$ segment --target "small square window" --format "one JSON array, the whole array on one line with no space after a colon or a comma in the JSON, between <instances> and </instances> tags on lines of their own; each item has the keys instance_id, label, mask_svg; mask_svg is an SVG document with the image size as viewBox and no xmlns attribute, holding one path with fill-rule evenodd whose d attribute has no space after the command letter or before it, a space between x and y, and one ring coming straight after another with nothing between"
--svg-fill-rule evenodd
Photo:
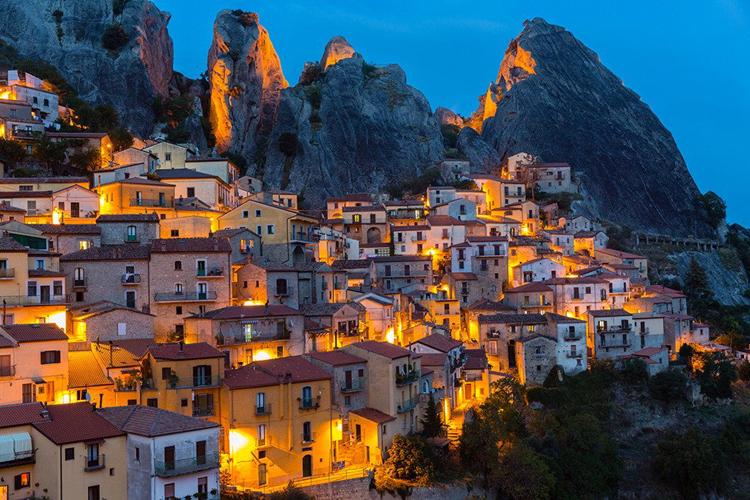
<instances>
[{"instance_id":1,"label":"small square window","mask_svg":"<svg viewBox=\"0 0 750 500\"><path fill-rule=\"evenodd\" d=\"M182 313L182 306L176 306L176 313L177 315L181 315Z\"/></svg>"},{"instance_id":2,"label":"small square window","mask_svg":"<svg viewBox=\"0 0 750 500\"><path fill-rule=\"evenodd\" d=\"M180 402L181 407L187 407L188 405L188 400L187 398L183 398L182 400L181 398L181 404Z\"/></svg>"},{"instance_id":3,"label":"small square window","mask_svg":"<svg viewBox=\"0 0 750 500\"><path fill-rule=\"evenodd\" d=\"M75 449L71 447L69 448L65 448L65 459L66 461L73 460L75 457Z\"/></svg>"},{"instance_id":4,"label":"small square window","mask_svg":"<svg viewBox=\"0 0 750 500\"><path fill-rule=\"evenodd\" d=\"M258 453L259 458L266 458L266 450L260 450Z\"/></svg>"}]
</instances>

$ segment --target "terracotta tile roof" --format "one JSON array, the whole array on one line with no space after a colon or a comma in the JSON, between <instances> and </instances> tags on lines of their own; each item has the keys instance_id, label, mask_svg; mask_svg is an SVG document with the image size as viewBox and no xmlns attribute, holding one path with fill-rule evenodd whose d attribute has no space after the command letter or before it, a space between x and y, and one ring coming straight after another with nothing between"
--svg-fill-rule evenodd
<instances>
[{"instance_id":1,"label":"terracotta tile roof","mask_svg":"<svg viewBox=\"0 0 750 500\"><path fill-rule=\"evenodd\" d=\"M27 198L52 198L52 191L0 191L0 198L4 199Z\"/></svg>"},{"instance_id":2,"label":"terracotta tile roof","mask_svg":"<svg viewBox=\"0 0 750 500\"><path fill-rule=\"evenodd\" d=\"M231 253L231 245L226 239L206 238L171 238L169 239L156 239L151 242L151 253L206 253L210 252L223 253Z\"/></svg>"},{"instance_id":3,"label":"terracotta tile roof","mask_svg":"<svg viewBox=\"0 0 750 500\"><path fill-rule=\"evenodd\" d=\"M0 239L0 251L7 252L28 252L28 249L23 245L17 242L16 240L9 236L2 236Z\"/></svg>"},{"instance_id":4,"label":"terracotta tile roof","mask_svg":"<svg viewBox=\"0 0 750 500\"><path fill-rule=\"evenodd\" d=\"M347 202L351 201L353 202L362 201L371 202L372 198L370 194L362 193L354 193L336 197L328 198L325 202Z\"/></svg>"},{"instance_id":5,"label":"terracotta tile roof","mask_svg":"<svg viewBox=\"0 0 750 500\"><path fill-rule=\"evenodd\" d=\"M462 343L445 335L438 333L434 333L416 341L412 344L419 343L436 350L447 353L453 349L461 347Z\"/></svg>"},{"instance_id":6,"label":"terracotta tile roof","mask_svg":"<svg viewBox=\"0 0 750 500\"><path fill-rule=\"evenodd\" d=\"M446 361L447 355L444 353L422 353L421 358L421 366L424 367L428 366L435 367L444 367ZM424 373L424 370L421 371Z\"/></svg>"},{"instance_id":7,"label":"terracotta tile roof","mask_svg":"<svg viewBox=\"0 0 750 500\"><path fill-rule=\"evenodd\" d=\"M365 269L369 268L371 264L371 260L365 259L361 259L357 260L337 260L332 263L331 267L334 269L346 270L351 269Z\"/></svg>"},{"instance_id":8,"label":"terracotta tile roof","mask_svg":"<svg viewBox=\"0 0 750 500\"><path fill-rule=\"evenodd\" d=\"M356 364L367 363L367 360L342 350L338 349L337 350L324 352L314 352L308 353L309 357L332 366L342 366Z\"/></svg>"},{"instance_id":9,"label":"terracotta tile roof","mask_svg":"<svg viewBox=\"0 0 750 500\"><path fill-rule=\"evenodd\" d=\"M88 183L88 177L69 177L59 176L57 177L12 177L0 178L0 184L42 184L53 183L51 184L60 183Z\"/></svg>"},{"instance_id":10,"label":"terracotta tile roof","mask_svg":"<svg viewBox=\"0 0 750 500\"><path fill-rule=\"evenodd\" d=\"M531 293L552 292L552 289L547 285L541 282L531 282L520 286L512 288L507 289L505 293Z\"/></svg>"},{"instance_id":11,"label":"terracotta tile roof","mask_svg":"<svg viewBox=\"0 0 750 500\"><path fill-rule=\"evenodd\" d=\"M496 314L494 315L480 315L479 320L480 323L503 323L520 325L535 324L542 324L546 323L545 315L535 314Z\"/></svg>"},{"instance_id":12,"label":"terracotta tile roof","mask_svg":"<svg viewBox=\"0 0 750 500\"><path fill-rule=\"evenodd\" d=\"M194 318L225 319L240 319L251 318L274 317L284 317L288 316L301 315L301 312L286 305L259 305L255 306L230 306L209 311L203 314L197 314L190 317Z\"/></svg>"},{"instance_id":13,"label":"terracotta tile roof","mask_svg":"<svg viewBox=\"0 0 750 500\"><path fill-rule=\"evenodd\" d=\"M331 375L302 356L291 356L256 362L237 369L225 371L224 384L231 389L261 387L278 384L282 381L294 383L300 383L332 379Z\"/></svg>"},{"instance_id":14,"label":"terracotta tile roof","mask_svg":"<svg viewBox=\"0 0 750 500\"><path fill-rule=\"evenodd\" d=\"M664 295L673 298L684 298L685 294L681 291L670 288L660 285L652 285L648 286L644 289L648 292L653 293Z\"/></svg>"},{"instance_id":15,"label":"terracotta tile roof","mask_svg":"<svg viewBox=\"0 0 750 500\"><path fill-rule=\"evenodd\" d=\"M161 168L155 171L155 175L161 179L192 179L196 178L207 179L219 179L219 177L187 168Z\"/></svg>"},{"instance_id":16,"label":"terracotta tile roof","mask_svg":"<svg viewBox=\"0 0 750 500\"><path fill-rule=\"evenodd\" d=\"M402 226L394 227L392 232L407 232L426 231L430 229L430 225L412 225L408 226ZM393 243L399 243L398 241Z\"/></svg>"},{"instance_id":17,"label":"terracotta tile roof","mask_svg":"<svg viewBox=\"0 0 750 500\"><path fill-rule=\"evenodd\" d=\"M108 134L105 132L47 132L46 135L53 138L90 138L99 139L107 136Z\"/></svg>"},{"instance_id":18,"label":"terracotta tile roof","mask_svg":"<svg viewBox=\"0 0 750 500\"><path fill-rule=\"evenodd\" d=\"M377 263L404 262L413 262L417 261L422 262L432 261L432 258L428 256L404 255L396 255L392 256L373 257L369 259Z\"/></svg>"},{"instance_id":19,"label":"terracotta tile roof","mask_svg":"<svg viewBox=\"0 0 750 500\"><path fill-rule=\"evenodd\" d=\"M496 235L498 236L467 236L466 240L469 242L504 242L508 241L508 237Z\"/></svg>"},{"instance_id":20,"label":"terracotta tile roof","mask_svg":"<svg viewBox=\"0 0 750 500\"><path fill-rule=\"evenodd\" d=\"M5 325L0 328L4 331L19 343L26 342L68 340L68 336L54 323L46 323L42 324L23 324Z\"/></svg>"},{"instance_id":21,"label":"terracotta tile roof","mask_svg":"<svg viewBox=\"0 0 750 500\"><path fill-rule=\"evenodd\" d=\"M0 428L4 428L31 424L31 423L44 421L46 419L41 415L44 409L44 405L38 402L30 403L6 405L0 406Z\"/></svg>"},{"instance_id":22,"label":"terracotta tile roof","mask_svg":"<svg viewBox=\"0 0 750 500\"><path fill-rule=\"evenodd\" d=\"M183 343L173 342L153 345L148 348L153 357L159 360L172 360L176 361L183 360L222 358L224 357L223 353L206 342L192 343Z\"/></svg>"},{"instance_id":23,"label":"terracotta tile roof","mask_svg":"<svg viewBox=\"0 0 750 500\"><path fill-rule=\"evenodd\" d=\"M370 340L366 341L362 341L350 344L352 346L391 359L397 359L408 356L411 356L413 353L405 348L385 342L380 342Z\"/></svg>"},{"instance_id":24,"label":"terracotta tile roof","mask_svg":"<svg viewBox=\"0 0 750 500\"><path fill-rule=\"evenodd\" d=\"M572 285L595 284L608 284L609 282L603 279L596 277L574 277L570 278L566 277L558 277L541 282L550 285Z\"/></svg>"},{"instance_id":25,"label":"terracotta tile roof","mask_svg":"<svg viewBox=\"0 0 750 500\"><path fill-rule=\"evenodd\" d=\"M69 388L84 388L92 386L100 386L111 385L112 381L106 376L102 368L99 364L93 352L89 351L69 351L68 356L69 381L68 384Z\"/></svg>"},{"instance_id":26,"label":"terracotta tile roof","mask_svg":"<svg viewBox=\"0 0 750 500\"><path fill-rule=\"evenodd\" d=\"M447 215L431 215L426 218L430 226L447 226L462 225L463 223L457 219L451 216Z\"/></svg>"},{"instance_id":27,"label":"terracotta tile roof","mask_svg":"<svg viewBox=\"0 0 750 500\"><path fill-rule=\"evenodd\" d=\"M516 308L512 306L499 302L491 301L487 299L482 299L469 305L466 309L468 310L491 311L502 311L515 312Z\"/></svg>"},{"instance_id":28,"label":"terracotta tile roof","mask_svg":"<svg viewBox=\"0 0 750 500\"><path fill-rule=\"evenodd\" d=\"M3 203L0 203L0 212L9 212L22 213L26 213L26 210L4 203L6 202L1 202Z\"/></svg>"},{"instance_id":29,"label":"terracotta tile roof","mask_svg":"<svg viewBox=\"0 0 750 500\"><path fill-rule=\"evenodd\" d=\"M367 407L362 408L350 410L350 413L352 413L367 420L380 424L387 423L396 420L396 417L392 416L373 408Z\"/></svg>"},{"instance_id":30,"label":"terracotta tile roof","mask_svg":"<svg viewBox=\"0 0 750 500\"><path fill-rule=\"evenodd\" d=\"M601 253L623 259L646 259L646 257L641 255L631 253L612 249L606 248L600 249L595 249L595 252Z\"/></svg>"},{"instance_id":31,"label":"terracotta tile roof","mask_svg":"<svg viewBox=\"0 0 750 500\"><path fill-rule=\"evenodd\" d=\"M587 323L583 320L554 313L548 312L544 316L549 320L558 323L566 324L573 323Z\"/></svg>"},{"instance_id":32,"label":"terracotta tile roof","mask_svg":"<svg viewBox=\"0 0 750 500\"><path fill-rule=\"evenodd\" d=\"M347 302L345 303L327 303L305 304L300 304L300 312L307 316L330 316L335 314L345 306L349 306L360 312L365 312L366 309L360 304L356 302Z\"/></svg>"},{"instance_id":33,"label":"terracotta tile roof","mask_svg":"<svg viewBox=\"0 0 750 500\"><path fill-rule=\"evenodd\" d=\"M119 429L127 433L148 437L162 436L218 427L218 424L199 418L183 415L162 409L138 405L103 408L96 412Z\"/></svg>"},{"instance_id":34,"label":"terracotta tile roof","mask_svg":"<svg viewBox=\"0 0 750 500\"><path fill-rule=\"evenodd\" d=\"M484 349L480 348L481 349L466 349L464 352L466 356L466 360L463 366L463 370L484 370L488 368L488 360Z\"/></svg>"},{"instance_id":35,"label":"terracotta tile roof","mask_svg":"<svg viewBox=\"0 0 750 500\"><path fill-rule=\"evenodd\" d=\"M362 205L364 206L344 207L342 212L372 212L385 211L385 208L381 205Z\"/></svg>"},{"instance_id":36,"label":"terracotta tile roof","mask_svg":"<svg viewBox=\"0 0 750 500\"><path fill-rule=\"evenodd\" d=\"M146 222L159 223L159 216L155 213L149 213L145 214L116 214L100 215L97 219L97 223L132 222Z\"/></svg>"},{"instance_id":37,"label":"terracotta tile roof","mask_svg":"<svg viewBox=\"0 0 750 500\"><path fill-rule=\"evenodd\" d=\"M78 403L51 405L46 406L50 417L43 421L39 421L32 424L37 430L57 445L104 439L123 435L125 434L96 412L94 406L86 402Z\"/></svg>"},{"instance_id":38,"label":"terracotta tile roof","mask_svg":"<svg viewBox=\"0 0 750 500\"><path fill-rule=\"evenodd\" d=\"M67 254L60 257L60 262L71 261L119 261L148 260L150 255L150 245L147 244L143 245L131 243L116 245L107 245L100 247L92 247Z\"/></svg>"},{"instance_id":39,"label":"terracotta tile roof","mask_svg":"<svg viewBox=\"0 0 750 500\"><path fill-rule=\"evenodd\" d=\"M645 348L633 353L634 356L639 356L649 357L653 356L662 352L667 348L663 347L647 347Z\"/></svg>"},{"instance_id":40,"label":"terracotta tile roof","mask_svg":"<svg viewBox=\"0 0 750 500\"><path fill-rule=\"evenodd\" d=\"M135 314L151 316L155 316L155 315L131 308L109 301L104 300L83 306L68 309L72 318L76 320L84 320L96 316L117 310L123 310Z\"/></svg>"},{"instance_id":41,"label":"terracotta tile roof","mask_svg":"<svg viewBox=\"0 0 750 500\"><path fill-rule=\"evenodd\" d=\"M631 316L633 315L629 312L622 309L608 309L606 310L592 310L588 311L588 315L595 317L610 317L627 316Z\"/></svg>"},{"instance_id":42,"label":"terracotta tile roof","mask_svg":"<svg viewBox=\"0 0 750 500\"><path fill-rule=\"evenodd\" d=\"M96 224L34 224L32 227L41 231L47 234L101 234L101 228Z\"/></svg>"}]
</instances>

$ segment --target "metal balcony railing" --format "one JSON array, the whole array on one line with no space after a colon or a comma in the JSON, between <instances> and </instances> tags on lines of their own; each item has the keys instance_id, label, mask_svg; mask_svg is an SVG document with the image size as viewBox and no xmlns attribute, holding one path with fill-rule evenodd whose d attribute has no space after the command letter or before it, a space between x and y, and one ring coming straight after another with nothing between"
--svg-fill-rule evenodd
<instances>
[{"instance_id":1,"label":"metal balcony railing","mask_svg":"<svg viewBox=\"0 0 750 500\"><path fill-rule=\"evenodd\" d=\"M130 206L153 207L158 207L169 208L173 207L174 203L172 201L166 200L140 198L134 198L130 200Z\"/></svg>"},{"instance_id":2,"label":"metal balcony railing","mask_svg":"<svg viewBox=\"0 0 750 500\"><path fill-rule=\"evenodd\" d=\"M10 377L15 376L15 365L12 365L8 366L0 366L0 377Z\"/></svg>"},{"instance_id":3,"label":"metal balcony railing","mask_svg":"<svg viewBox=\"0 0 750 500\"><path fill-rule=\"evenodd\" d=\"M208 291L206 292L187 292L179 293L175 292L169 293L156 293L153 299L157 302L186 302L209 301L215 301L217 297L217 293L214 291Z\"/></svg>"},{"instance_id":4,"label":"metal balcony railing","mask_svg":"<svg viewBox=\"0 0 750 500\"><path fill-rule=\"evenodd\" d=\"M402 386L417 381L420 377L420 370L411 370L406 373L397 372L395 381L397 386Z\"/></svg>"},{"instance_id":5,"label":"metal balcony railing","mask_svg":"<svg viewBox=\"0 0 750 500\"><path fill-rule=\"evenodd\" d=\"M272 414L272 407L270 403L266 403L262 406L255 406L255 415L258 416L267 416Z\"/></svg>"},{"instance_id":6,"label":"metal balcony railing","mask_svg":"<svg viewBox=\"0 0 750 500\"><path fill-rule=\"evenodd\" d=\"M163 477L170 477L219 467L219 458L218 453L211 453L204 455L181 459L177 459L173 461L154 460L154 470L156 476Z\"/></svg>"},{"instance_id":7,"label":"metal balcony railing","mask_svg":"<svg viewBox=\"0 0 750 500\"><path fill-rule=\"evenodd\" d=\"M405 413L415 409L418 403L418 398L414 398L403 401L397 405L397 413Z\"/></svg>"},{"instance_id":8,"label":"metal balcony railing","mask_svg":"<svg viewBox=\"0 0 750 500\"><path fill-rule=\"evenodd\" d=\"M0 269L0 279L11 279L15 277L15 269L13 268L6 268L4 269Z\"/></svg>"},{"instance_id":9,"label":"metal balcony railing","mask_svg":"<svg viewBox=\"0 0 750 500\"><path fill-rule=\"evenodd\" d=\"M344 393L353 393L362 391L365 387L365 383L364 378L353 378L348 384L346 380L341 380L340 384L341 392Z\"/></svg>"},{"instance_id":10,"label":"metal balcony railing","mask_svg":"<svg viewBox=\"0 0 750 500\"><path fill-rule=\"evenodd\" d=\"M85 462L84 471L88 472L103 469L106 465L106 454L99 454L95 459L91 459L87 457L84 458Z\"/></svg>"},{"instance_id":11,"label":"metal balcony railing","mask_svg":"<svg viewBox=\"0 0 750 500\"><path fill-rule=\"evenodd\" d=\"M121 276L121 283L125 285L138 284L141 282L141 275L136 273L126 273Z\"/></svg>"},{"instance_id":12,"label":"metal balcony railing","mask_svg":"<svg viewBox=\"0 0 750 500\"><path fill-rule=\"evenodd\" d=\"M67 303L67 298L64 296L58 296L42 297L39 295L34 296L0 296L0 305L13 306L53 305L61 305Z\"/></svg>"}]
</instances>

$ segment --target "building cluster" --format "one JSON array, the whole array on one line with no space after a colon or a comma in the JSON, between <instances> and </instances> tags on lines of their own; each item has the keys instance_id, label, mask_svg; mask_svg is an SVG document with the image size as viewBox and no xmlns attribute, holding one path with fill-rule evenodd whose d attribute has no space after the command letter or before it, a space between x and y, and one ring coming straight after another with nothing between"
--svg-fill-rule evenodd
<instances>
[{"instance_id":1,"label":"building cluster","mask_svg":"<svg viewBox=\"0 0 750 500\"><path fill-rule=\"evenodd\" d=\"M591 360L643 360L651 374L664 370L683 344L709 344L709 328L690 317L683 293L649 283L646 257L609 248L607 234L590 217L561 213L554 196L577 190L568 163L542 163L524 152L510 157L492 174L471 174L467 162L451 160L440 165L446 186L430 186L422 196L398 201L383 195L353 194L328 199L323 212L301 210L297 193L263 189L261 182L245 175L227 158L201 157L193 146L153 140L115 153L106 134L84 134L102 154L102 165L88 178L0 178L0 389L0 497L25 498L32 495L56 498L180 498L194 494L217 497L220 470L233 488L264 489L353 467L380 465L395 435L419 431L427 402L434 399L445 422L487 396L492 381L512 375L527 385L542 384L555 368L571 375L585 370ZM33 121L56 118L28 74L24 82L9 85L16 104L0 101L0 106L29 106ZM4 117L4 133L22 136L25 129Z\"/></svg>"}]
</instances>

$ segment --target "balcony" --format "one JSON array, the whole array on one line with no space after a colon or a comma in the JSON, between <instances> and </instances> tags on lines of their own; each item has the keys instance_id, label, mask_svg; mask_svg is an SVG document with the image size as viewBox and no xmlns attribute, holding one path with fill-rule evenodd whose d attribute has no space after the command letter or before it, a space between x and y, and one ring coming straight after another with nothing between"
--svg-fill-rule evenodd
<instances>
[{"instance_id":1,"label":"balcony","mask_svg":"<svg viewBox=\"0 0 750 500\"><path fill-rule=\"evenodd\" d=\"M137 390L137 384L134 378L128 377L115 377L115 383L114 392L133 392Z\"/></svg>"},{"instance_id":2,"label":"balcony","mask_svg":"<svg viewBox=\"0 0 750 500\"><path fill-rule=\"evenodd\" d=\"M224 276L224 270L221 268L214 268L209 270L203 269L198 269L196 272L196 277L203 278L220 278Z\"/></svg>"},{"instance_id":3,"label":"balcony","mask_svg":"<svg viewBox=\"0 0 750 500\"><path fill-rule=\"evenodd\" d=\"M187 377L179 378L181 377L174 377L168 380L168 385L170 389L189 389L212 388L221 386L221 376L204 375L203 376Z\"/></svg>"},{"instance_id":4,"label":"balcony","mask_svg":"<svg viewBox=\"0 0 750 500\"><path fill-rule=\"evenodd\" d=\"M124 241L127 243L137 243L139 240L138 236L134 234L126 234L124 238Z\"/></svg>"},{"instance_id":5,"label":"balcony","mask_svg":"<svg viewBox=\"0 0 750 500\"><path fill-rule=\"evenodd\" d=\"M345 379L340 382L341 392L344 393L355 393L364 390L365 386L365 382L363 378L357 378L350 380L348 385Z\"/></svg>"},{"instance_id":6,"label":"balcony","mask_svg":"<svg viewBox=\"0 0 750 500\"><path fill-rule=\"evenodd\" d=\"M106 464L106 459L105 461L106 455L104 454L99 454L96 458L90 459L87 457L84 458L85 463L84 467L84 471L89 472L100 470L105 468Z\"/></svg>"},{"instance_id":7,"label":"balcony","mask_svg":"<svg viewBox=\"0 0 750 500\"><path fill-rule=\"evenodd\" d=\"M406 413L415 409L418 403L418 398L411 398L413 399L406 400L402 402L397 405L397 411L399 414Z\"/></svg>"},{"instance_id":8,"label":"balcony","mask_svg":"<svg viewBox=\"0 0 750 500\"><path fill-rule=\"evenodd\" d=\"M217 297L217 293L214 291L209 291L205 292L197 292L179 293L175 292L171 293L156 293L153 299L157 302L192 302L215 301Z\"/></svg>"},{"instance_id":9,"label":"balcony","mask_svg":"<svg viewBox=\"0 0 750 500\"><path fill-rule=\"evenodd\" d=\"M15 269L13 268L3 268L5 269L0 269L0 280L13 279L15 278Z\"/></svg>"},{"instance_id":10,"label":"balcony","mask_svg":"<svg viewBox=\"0 0 750 500\"><path fill-rule=\"evenodd\" d=\"M136 285L141 283L141 275L139 274L126 273L121 276L121 284L126 285Z\"/></svg>"},{"instance_id":11,"label":"balcony","mask_svg":"<svg viewBox=\"0 0 750 500\"><path fill-rule=\"evenodd\" d=\"M0 369L0 377L11 377L15 376L15 365L10 365L12 366L1 366Z\"/></svg>"},{"instance_id":12,"label":"balcony","mask_svg":"<svg viewBox=\"0 0 750 500\"><path fill-rule=\"evenodd\" d=\"M74 278L73 281L72 285L74 289L79 288L86 288L87 284L87 282L86 278Z\"/></svg>"},{"instance_id":13,"label":"balcony","mask_svg":"<svg viewBox=\"0 0 750 500\"><path fill-rule=\"evenodd\" d=\"M315 442L317 438L317 432L314 431L310 433L303 433L301 440L301 443L304 445L310 444Z\"/></svg>"},{"instance_id":14,"label":"balcony","mask_svg":"<svg viewBox=\"0 0 750 500\"><path fill-rule=\"evenodd\" d=\"M411 370L406 373L397 372L395 381L397 386L402 386L418 381L420 377L420 370Z\"/></svg>"},{"instance_id":15,"label":"balcony","mask_svg":"<svg viewBox=\"0 0 750 500\"><path fill-rule=\"evenodd\" d=\"M202 456L198 456L166 462L161 460L154 460L154 472L157 477L171 477L184 474L188 474L200 471L219 467L219 458L218 453L212 453Z\"/></svg>"},{"instance_id":16,"label":"balcony","mask_svg":"<svg viewBox=\"0 0 750 500\"><path fill-rule=\"evenodd\" d=\"M214 408L211 404L210 406L200 407L193 407L192 412L192 416L197 417L206 417L215 415Z\"/></svg>"},{"instance_id":17,"label":"balcony","mask_svg":"<svg viewBox=\"0 0 750 500\"><path fill-rule=\"evenodd\" d=\"M272 407L270 403L266 403L262 406L255 406L255 415L258 416L268 416L272 414Z\"/></svg>"},{"instance_id":18,"label":"balcony","mask_svg":"<svg viewBox=\"0 0 750 500\"><path fill-rule=\"evenodd\" d=\"M597 327L596 332L599 334L614 334L631 333L631 326L613 325L606 327Z\"/></svg>"},{"instance_id":19,"label":"balcony","mask_svg":"<svg viewBox=\"0 0 750 500\"><path fill-rule=\"evenodd\" d=\"M36 463L35 462L35 454L34 450L30 450L26 451L11 451L6 454L0 454L0 468L5 468Z\"/></svg>"},{"instance_id":20,"label":"balcony","mask_svg":"<svg viewBox=\"0 0 750 500\"><path fill-rule=\"evenodd\" d=\"M563 338L564 341L579 341L582 339L582 335L578 334L572 334L574 335L566 334Z\"/></svg>"},{"instance_id":21,"label":"balcony","mask_svg":"<svg viewBox=\"0 0 750 500\"><path fill-rule=\"evenodd\" d=\"M566 352L566 358L573 359L578 359L582 358L582 352Z\"/></svg>"},{"instance_id":22,"label":"balcony","mask_svg":"<svg viewBox=\"0 0 750 500\"><path fill-rule=\"evenodd\" d=\"M299 409L302 411L315 410L320 407L320 397L312 399L306 399L298 398L299 404Z\"/></svg>"},{"instance_id":23,"label":"balcony","mask_svg":"<svg viewBox=\"0 0 750 500\"><path fill-rule=\"evenodd\" d=\"M130 200L130 207L153 207L172 208L174 205L173 201L171 201L164 199L155 199L135 198Z\"/></svg>"},{"instance_id":24,"label":"balcony","mask_svg":"<svg viewBox=\"0 0 750 500\"><path fill-rule=\"evenodd\" d=\"M0 296L0 305L13 306L27 306L50 305L63 305L68 302L67 298L63 296L40 297L38 294L37 296Z\"/></svg>"}]
</instances>

